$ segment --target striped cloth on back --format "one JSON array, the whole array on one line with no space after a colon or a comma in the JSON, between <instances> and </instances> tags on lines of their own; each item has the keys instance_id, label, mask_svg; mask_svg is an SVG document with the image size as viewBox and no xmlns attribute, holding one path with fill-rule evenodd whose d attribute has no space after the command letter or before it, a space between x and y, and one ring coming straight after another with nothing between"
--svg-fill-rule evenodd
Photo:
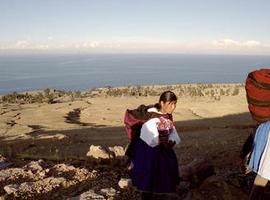
<instances>
[{"instance_id":1,"label":"striped cloth on back","mask_svg":"<svg viewBox=\"0 0 270 200\"><path fill-rule=\"evenodd\" d=\"M257 70L250 73L249 73L247 78L245 87L247 95L248 107L253 119L256 124L260 124L267 121L268 120L270 120L270 69L260 69L262 70Z\"/></svg>"}]
</instances>

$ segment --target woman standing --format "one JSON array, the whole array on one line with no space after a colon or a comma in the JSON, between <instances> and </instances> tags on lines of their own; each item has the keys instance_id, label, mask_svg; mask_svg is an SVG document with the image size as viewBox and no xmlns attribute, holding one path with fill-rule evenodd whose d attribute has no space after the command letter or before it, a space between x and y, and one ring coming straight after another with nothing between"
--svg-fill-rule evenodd
<instances>
[{"instance_id":1,"label":"woman standing","mask_svg":"<svg viewBox=\"0 0 270 200\"><path fill-rule=\"evenodd\" d=\"M176 107L177 101L176 95L170 91L166 91L161 94L159 101L154 107L148 109L147 111L161 114L160 117L153 118L144 123L141 129L140 136L134 146L134 152L131 159L133 165L131 169L131 175L132 183L138 190L142 192L142 199L152 199L154 193L161 194L176 193L176 185L179 184L179 179L178 163L173 147L175 144L179 144L180 139L176 130L173 124L172 114Z\"/></svg>"}]
</instances>

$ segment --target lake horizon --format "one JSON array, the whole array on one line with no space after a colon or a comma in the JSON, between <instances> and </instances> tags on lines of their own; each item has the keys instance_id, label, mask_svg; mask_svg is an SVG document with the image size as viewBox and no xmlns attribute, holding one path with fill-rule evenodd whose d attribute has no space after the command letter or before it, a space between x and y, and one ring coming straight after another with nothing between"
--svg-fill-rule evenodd
<instances>
[{"instance_id":1,"label":"lake horizon","mask_svg":"<svg viewBox=\"0 0 270 200\"><path fill-rule=\"evenodd\" d=\"M6 94L12 92L22 92L38 90L43 90L47 88L51 88L76 91L85 91L93 88L102 87L112 87L142 85L163 85L193 83L244 83L248 73L255 70L263 68L270 68L270 55L225 55L203 54L151 53L120 53L99 53L91 54L83 53L79 54L71 53L58 53L56 54L28 54L20 55L16 54L4 55L0 55L0 95Z\"/></svg>"}]
</instances>

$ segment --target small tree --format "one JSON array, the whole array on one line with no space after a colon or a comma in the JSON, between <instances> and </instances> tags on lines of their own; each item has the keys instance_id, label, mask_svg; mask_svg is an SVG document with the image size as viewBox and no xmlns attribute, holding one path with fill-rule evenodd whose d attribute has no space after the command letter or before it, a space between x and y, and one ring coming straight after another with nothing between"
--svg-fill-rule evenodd
<instances>
[{"instance_id":1,"label":"small tree","mask_svg":"<svg viewBox=\"0 0 270 200\"><path fill-rule=\"evenodd\" d=\"M225 95L225 92L221 87L220 91L220 95L223 96Z\"/></svg>"},{"instance_id":2,"label":"small tree","mask_svg":"<svg viewBox=\"0 0 270 200\"><path fill-rule=\"evenodd\" d=\"M44 93L45 97L48 97L50 93L50 89L48 88L44 90Z\"/></svg>"},{"instance_id":3,"label":"small tree","mask_svg":"<svg viewBox=\"0 0 270 200\"><path fill-rule=\"evenodd\" d=\"M234 96L238 95L239 93L239 88L235 87L237 88L234 88L234 90L232 94Z\"/></svg>"}]
</instances>

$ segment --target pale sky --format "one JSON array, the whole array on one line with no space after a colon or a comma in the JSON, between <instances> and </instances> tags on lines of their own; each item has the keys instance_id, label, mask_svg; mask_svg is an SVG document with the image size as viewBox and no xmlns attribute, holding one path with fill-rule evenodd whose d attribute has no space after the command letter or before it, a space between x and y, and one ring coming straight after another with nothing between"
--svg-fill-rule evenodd
<instances>
[{"instance_id":1,"label":"pale sky","mask_svg":"<svg viewBox=\"0 0 270 200\"><path fill-rule=\"evenodd\" d=\"M15 52L72 52L115 53L175 53L230 54L253 54L270 55L270 0L264 0L148 0L24 0L0 0L0 53Z\"/></svg>"}]
</instances>

